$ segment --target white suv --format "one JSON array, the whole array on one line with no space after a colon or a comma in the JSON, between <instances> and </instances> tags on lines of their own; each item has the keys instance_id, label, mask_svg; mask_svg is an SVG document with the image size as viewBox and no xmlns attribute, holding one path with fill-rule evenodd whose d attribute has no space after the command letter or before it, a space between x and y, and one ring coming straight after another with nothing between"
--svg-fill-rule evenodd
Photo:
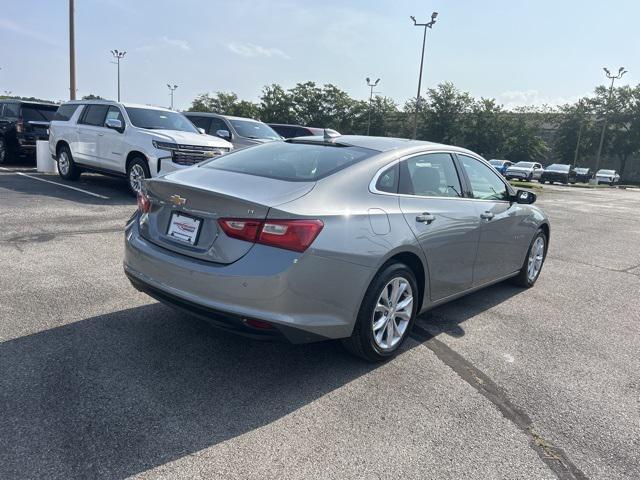
<instances>
[{"instance_id":1,"label":"white suv","mask_svg":"<svg viewBox=\"0 0 640 480\"><path fill-rule=\"evenodd\" d=\"M140 190L142 179L156 176L193 165L232 150L232 144L222 139L203 134L183 115L168 109L107 101L71 101L60 106L55 118L49 125L49 146L52 157L57 160L59 174L63 179L76 180L83 171L88 171L127 177L130 189L134 193Z\"/></svg>"}]
</instances>

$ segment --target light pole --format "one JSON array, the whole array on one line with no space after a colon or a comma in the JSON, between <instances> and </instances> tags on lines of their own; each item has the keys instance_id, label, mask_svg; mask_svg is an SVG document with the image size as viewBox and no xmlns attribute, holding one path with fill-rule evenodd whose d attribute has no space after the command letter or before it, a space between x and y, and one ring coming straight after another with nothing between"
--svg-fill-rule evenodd
<instances>
[{"instance_id":1,"label":"light pole","mask_svg":"<svg viewBox=\"0 0 640 480\"><path fill-rule=\"evenodd\" d=\"M120 100L120 60L123 59L126 54L126 51L119 51L115 49L110 51L116 60L117 66L117 97L118 103Z\"/></svg>"},{"instance_id":2,"label":"light pole","mask_svg":"<svg viewBox=\"0 0 640 480\"><path fill-rule=\"evenodd\" d=\"M167 84L167 88L168 87L170 91L171 103L170 109L173 110L174 104L174 92L178 87L178 85L173 85Z\"/></svg>"},{"instance_id":3,"label":"light pole","mask_svg":"<svg viewBox=\"0 0 640 480\"><path fill-rule=\"evenodd\" d=\"M75 32L74 9L74 0L69 0L69 56L70 78L70 89L69 96L70 100L76 100L76 76L75 53Z\"/></svg>"},{"instance_id":4,"label":"light pole","mask_svg":"<svg viewBox=\"0 0 640 480\"><path fill-rule=\"evenodd\" d=\"M612 75L610 71L604 66L603 69L607 77L607 78L611 79L611 83L609 93L605 110L602 129L596 158L596 162L595 171L598 172L600 165L601 155L606 129L607 128L608 114L613 93L613 89L615 80L619 79L627 72L624 67L620 67L616 75Z\"/></svg>"},{"instance_id":5,"label":"light pole","mask_svg":"<svg viewBox=\"0 0 640 480\"><path fill-rule=\"evenodd\" d=\"M577 136L576 146L574 154L573 164L574 168L577 164L582 133L584 123L583 118L584 112L583 105L583 101L581 98L578 102L577 111L579 123L579 128Z\"/></svg>"},{"instance_id":6,"label":"light pole","mask_svg":"<svg viewBox=\"0 0 640 480\"><path fill-rule=\"evenodd\" d=\"M424 58L426 39L427 28L431 29L436 22L438 14L437 12L433 12L431 16L431 21L427 23L422 24L417 22L414 16L410 17L414 24L414 26L420 26L424 27L421 58L420 65L418 87L415 109L414 120L413 139L416 139L417 135L417 130L418 118L420 106L420 99L421 85L423 69Z\"/></svg>"},{"instance_id":7,"label":"light pole","mask_svg":"<svg viewBox=\"0 0 640 480\"><path fill-rule=\"evenodd\" d=\"M380 80L380 78L379 78L373 83L372 84L369 77L368 77L366 78L367 84L370 88L369 109L368 116L367 137L370 133L371 116L372 102L372 97L374 92L373 90L378 84Z\"/></svg>"}]
</instances>

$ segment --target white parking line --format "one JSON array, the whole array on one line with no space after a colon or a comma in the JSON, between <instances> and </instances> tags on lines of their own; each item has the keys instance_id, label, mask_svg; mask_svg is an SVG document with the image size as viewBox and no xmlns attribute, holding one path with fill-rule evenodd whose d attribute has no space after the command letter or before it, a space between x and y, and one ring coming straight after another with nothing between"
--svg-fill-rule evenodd
<instances>
[{"instance_id":1,"label":"white parking line","mask_svg":"<svg viewBox=\"0 0 640 480\"><path fill-rule=\"evenodd\" d=\"M4 167L0 167L0 170L11 172L16 174L36 180L60 186L66 188L81 192L95 197L103 199L110 199L110 197L98 194L76 187L48 180L31 175L26 173L20 172L16 172Z\"/></svg>"}]
</instances>

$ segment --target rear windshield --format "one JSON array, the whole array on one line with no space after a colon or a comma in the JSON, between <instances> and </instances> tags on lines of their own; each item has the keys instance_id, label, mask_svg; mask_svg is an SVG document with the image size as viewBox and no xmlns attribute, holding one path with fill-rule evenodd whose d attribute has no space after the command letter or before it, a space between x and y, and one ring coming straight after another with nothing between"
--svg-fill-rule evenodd
<instances>
[{"instance_id":1,"label":"rear windshield","mask_svg":"<svg viewBox=\"0 0 640 480\"><path fill-rule=\"evenodd\" d=\"M527 168L532 168L534 164L531 162L517 162L514 166L518 167Z\"/></svg>"},{"instance_id":2,"label":"rear windshield","mask_svg":"<svg viewBox=\"0 0 640 480\"><path fill-rule=\"evenodd\" d=\"M304 143L295 143L276 141L229 153L220 158L201 164L201 167L242 173L288 181L316 181L362 160L377 154L377 151L359 147L347 146L338 146Z\"/></svg>"},{"instance_id":3,"label":"rear windshield","mask_svg":"<svg viewBox=\"0 0 640 480\"><path fill-rule=\"evenodd\" d=\"M24 121L50 121L53 119L58 107L56 106L47 107L45 106L36 106L26 104L22 106L22 117Z\"/></svg>"},{"instance_id":4,"label":"rear windshield","mask_svg":"<svg viewBox=\"0 0 640 480\"><path fill-rule=\"evenodd\" d=\"M578 173L586 173L590 170L587 168L577 168L574 170Z\"/></svg>"},{"instance_id":5,"label":"rear windshield","mask_svg":"<svg viewBox=\"0 0 640 480\"><path fill-rule=\"evenodd\" d=\"M600 174L609 175L614 175L615 173L615 171L611 170L600 170L596 173Z\"/></svg>"},{"instance_id":6,"label":"rear windshield","mask_svg":"<svg viewBox=\"0 0 640 480\"><path fill-rule=\"evenodd\" d=\"M270 127L263 123L254 121L238 120L229 120L240 136L253 139L265 139L274 140L282 138Z\"/></svg>"},{"instance_id":7,"label":"rear windshield","mask_svg":"<svg viewBox=\"0 0 640 480\"><path fill-rule=\"evenodd\" d=\"M567 172L570 170L570 166L565 164L552 164L547 167L546 170L551 171L563 172Z\"/></svg>"}]
</instances>

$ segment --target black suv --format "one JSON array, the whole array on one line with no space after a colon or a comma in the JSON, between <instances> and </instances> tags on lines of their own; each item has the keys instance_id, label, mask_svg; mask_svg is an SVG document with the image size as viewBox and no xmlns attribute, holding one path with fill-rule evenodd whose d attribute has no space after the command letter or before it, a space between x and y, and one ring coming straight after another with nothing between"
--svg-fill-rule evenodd
<instances>
[{"instance_id":1,"label":"black suv","mask_svg":"<svg viewBox=\"0 0 640 480\"><path fill-rule=\"evenodd\" d=\"M34 102L19 100L7 99L0 101L0 164L9 162L20 156L31 156L35 155L36 140L48 140L48 123L53 119L58 107L54 104Z\"/></svg>"}]
</instances>

